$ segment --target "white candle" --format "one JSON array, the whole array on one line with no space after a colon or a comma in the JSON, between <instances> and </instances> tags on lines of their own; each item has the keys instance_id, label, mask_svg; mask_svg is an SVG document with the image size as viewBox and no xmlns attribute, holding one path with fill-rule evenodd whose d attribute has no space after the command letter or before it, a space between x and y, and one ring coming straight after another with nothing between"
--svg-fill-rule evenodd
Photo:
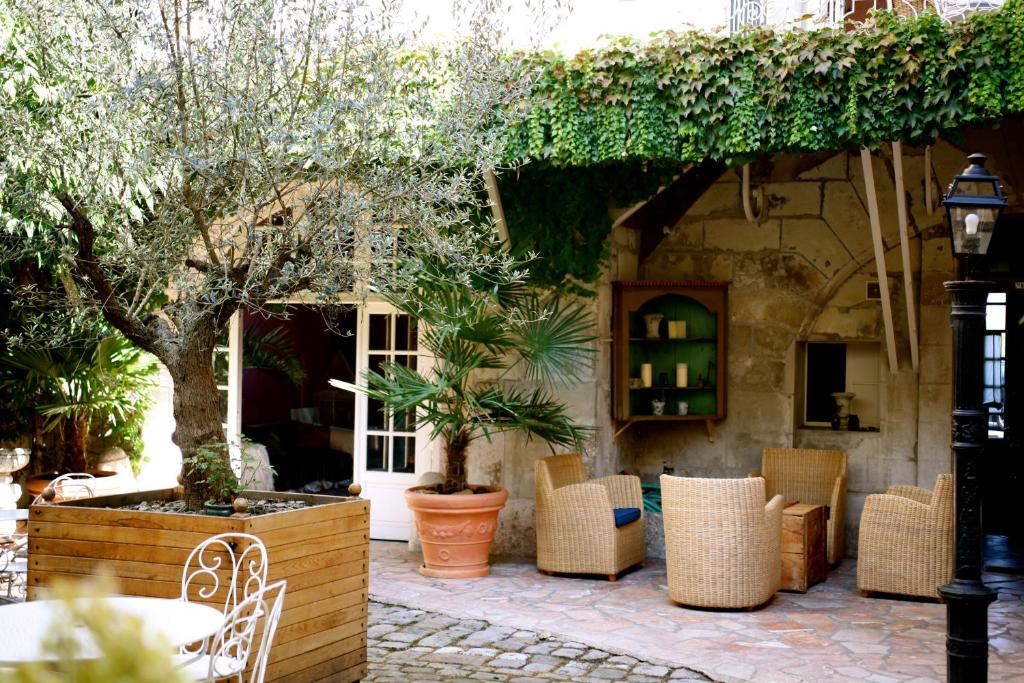
<instances>
[{"instance_id":1,"label":"white candle","mask_svg":"<svg viewBox=\"0 0 1024 683\"><path fill-rule=\"evenodd\" d=\"M676 363L676 387L688 387L688 363Z\"/></svg>"},{"instance_id":2,"label":"white candle","mask_svg":"<svg viewBox=\"0 0 1024 683\"><path fill-rule=\"evenodd\" d=\"M641 364L641 379L644 387L651 387L653 383L653 375L652 364L648 363Z\"/></svg>"}]
</instances>

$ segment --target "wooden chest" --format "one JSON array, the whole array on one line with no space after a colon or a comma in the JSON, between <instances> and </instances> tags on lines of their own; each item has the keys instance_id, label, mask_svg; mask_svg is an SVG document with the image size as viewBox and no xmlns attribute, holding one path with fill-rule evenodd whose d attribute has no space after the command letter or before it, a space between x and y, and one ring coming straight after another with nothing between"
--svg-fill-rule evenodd
<instances>
[{"instance_id":1,"label":"wooden chest","mask_svg":"<svg viewBox=\"0 0 1024 683\"><path fill-rule=\"evenodd\" d=\"M825 555L826 547L826 523L824 506L798 503L787 506L783 511L782 532L782 573L781 590L806 592L809 587L825 579L827 568Z\"/></svg>"}]
</instances>

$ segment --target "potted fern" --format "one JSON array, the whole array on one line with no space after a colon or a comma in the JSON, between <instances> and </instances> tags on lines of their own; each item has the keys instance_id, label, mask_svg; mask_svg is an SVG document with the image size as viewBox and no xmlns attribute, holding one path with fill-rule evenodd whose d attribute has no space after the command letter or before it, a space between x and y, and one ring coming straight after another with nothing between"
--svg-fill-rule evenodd
<instances>
[{"instance_id":1,"label":"potted fern","mask_svg":"<svg viewBox=\"0 0 1024 683\"><path fill-rule=\"evenodd\" d=\"M432 439L442 439L446 460L443 484L409 488L404 496L414 515L424 554L423 575L452 578L483 576L489 572L488 556L499 513L509 494L503 487L467 481L467 456L473 443L501 432L518 431L557 446L580 448L592 429L575 423L565 406L549 390L579 380L591 363L592 320L582 306L540 293L524 285L524 260L504 255L479 264L473 273L454 264L412 258L404 264L408 288L400 295L381 294L395 307L420 322L419 347L434 357L434 364L424 373L392 362L365 374L365 387L332 379L332 385L366 394L394 414L415 415L417 426L430 426ZM453 282L452 272L464 272L463 278Z\"/></svg>"}]
</instances>

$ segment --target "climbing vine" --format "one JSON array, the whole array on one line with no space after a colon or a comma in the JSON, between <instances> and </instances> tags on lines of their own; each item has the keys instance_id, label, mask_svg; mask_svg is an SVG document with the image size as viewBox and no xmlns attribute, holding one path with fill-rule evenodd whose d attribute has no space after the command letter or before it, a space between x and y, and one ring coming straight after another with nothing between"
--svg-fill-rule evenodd
<instances>
[{"instance_id":1,"label":"climbing vine","mask_svg":"<svg viewBox=\"0 0 1024 683\"><path fill-rule=\"evenodd\" d=\"M675 165L644 164L637 162L620 162L580 168L555 167L542 163L525 165L517 171L502 174L499 185L506 219L510 227L513 250L518 253L532 252L537 255L530 267L530 278L537 283L584 295L591 293L587 285L596 281L608 253L607 239L612 223L608 210L609 206L627 207L654 194L677 170Z\"/></svg>"},{"instance_id":2,"label":"climbing vine","mask_svg":"<svg viewBox=\"0 0 1024 683\"><path fill-rule=\"evenodd\" d=\"M545 284L575 287L596 281L607 254L608 205L627 206L650 195L680 164L720 161L733 166L764 155L879 147L889 142L930 143L961 128L1024 114L1024 0L1008 0L1000 11L973 14L965 21L949 25L929 11L910 19L879 11L857 27L782 32L758 28L728 36L694 32L662 34L645 43L622 38L599 50L587 50L569 58L550 53L525 55L521 65L535 77L527 103L506 133L508 161L533 161L504 176L500 187L515 248L536 251L540 257L532 269L534 277Z\"/></svg>"},{"instance_id":3,"label":"climbing vine","mask_svg":"<svg viewBox=\"0 0 1024 683\"><path fill-rule=\"evenodd\" d=\"M601 50L586 50L570 58L548 53L524 56L523 66L536 74L531 94L521 119L509 128L507 154L511 160L542 159L557 166L586 166L629 159L698 162L709 159L734 163L765 154L876 147L893 140L924 144L963 126L1024 113L1024 0L1009 0L1000 11L974 14L963 22L948 24L929 11L913 19L879 11L850 31L841 28L779 32L758 28L729 36L697 32L665 33L643 43L624 38Z\"/></svg>"}]
</instances>

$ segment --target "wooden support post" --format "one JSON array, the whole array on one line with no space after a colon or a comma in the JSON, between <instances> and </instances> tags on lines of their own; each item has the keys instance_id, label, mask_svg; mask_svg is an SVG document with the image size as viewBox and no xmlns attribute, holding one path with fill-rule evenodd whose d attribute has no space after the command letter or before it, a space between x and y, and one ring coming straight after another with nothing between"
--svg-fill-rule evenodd
<instances>
[{"instance_id":1,"label":"wooden support post","mask_svg":"<svg viewBox=\"0 0 1024 683\"><path fill-rule=\"evenodd\" d=\"M491 205L492 215L494 216L499 238L506 250L511 247L509 237L508 228L503 210L499 191L495 174L491 169L484 171L484 178L489 200Z\"/></svg>"},{"instance_id":2,"label":"wooden support post","mask_svg":"<svg viewBox=\"0 0 1024 683\"><path fill-rule=\"evenodd\" d=\"M933 205L933 190L932 175L931 152L931 145L925 147L924 160L925 167L924 172L924 181L925 203L926 212L930 216L934 214L935 208Z\"/></svg>"},{"instance_id":3,"label":"wooden support post","mask_svg":"<svg viewBox=\"0 0 1024 683\"><path fill-rule=\"evenodd\" d=\"M905 297L912 368L917 373L919 364L918 329L913 280L911 265L908 229L908 219L902 161L902 146L900 142L892 142L897 206Z\"/></svg>"},{"instance_id":4,"label":"wooden support post","mask_svg":"<svg viewBox=\"0 0 1024 683\"><path fill-rule=\"evenodd\" d=\"M865 148L861 148L861 158L875 258L878 276L890 372L896 374L898 367L893 320L885 259L884 247L882 238L877 197L873 171L871 152Z\"/></svg>"}]
</instances>

